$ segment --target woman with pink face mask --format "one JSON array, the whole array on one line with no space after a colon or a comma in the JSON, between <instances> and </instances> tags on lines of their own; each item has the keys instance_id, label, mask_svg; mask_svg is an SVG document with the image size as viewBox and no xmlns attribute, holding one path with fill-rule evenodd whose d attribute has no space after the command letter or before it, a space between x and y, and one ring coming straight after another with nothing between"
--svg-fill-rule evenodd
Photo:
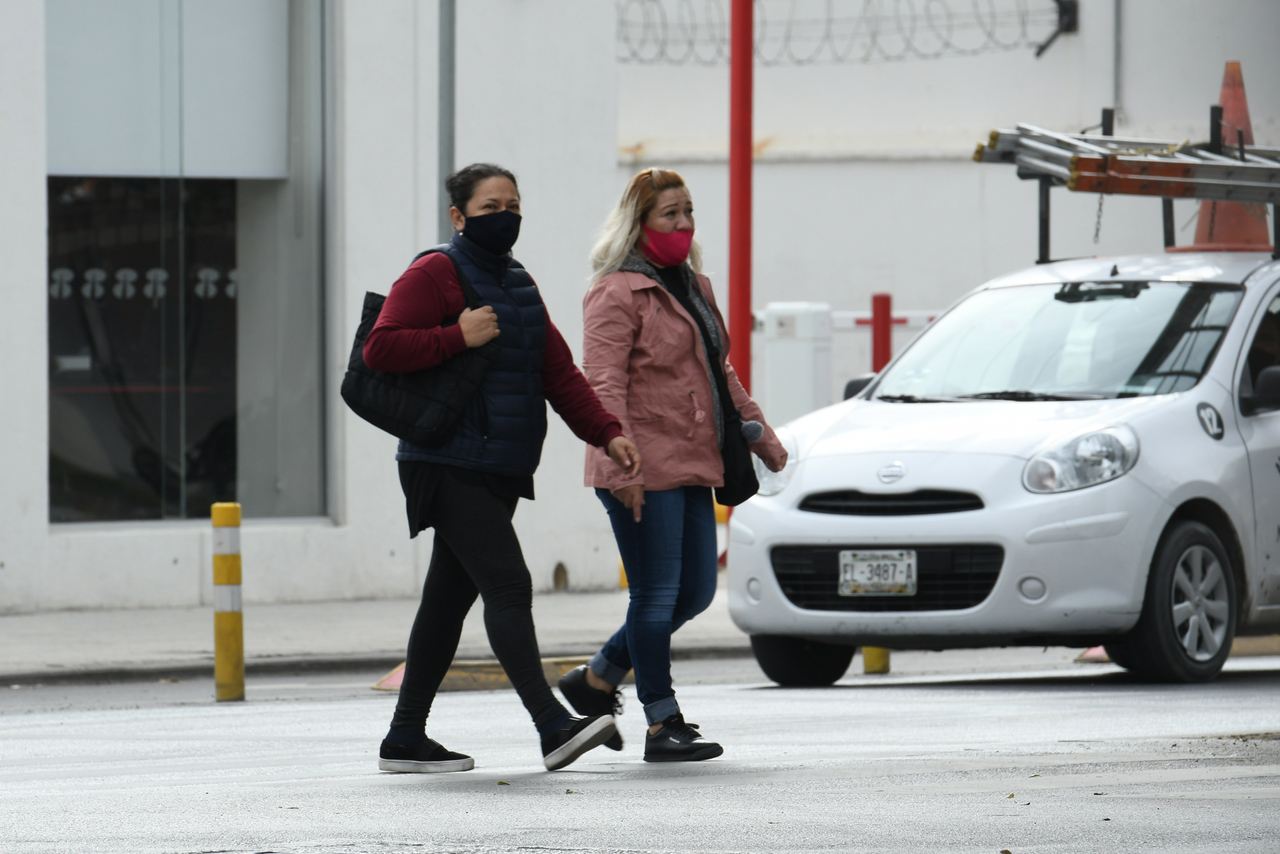
<instances>
[{"instance_id":1,"label":"woman with pink face mask","mask_svg":"<svg viewBox=\"0 0 1280 854\"><path fill-rule=\"evenodd\" d=\"M702 275L690 194L680 174L670 170L647 169L630 181L591 255L594 272L584 303L584 373L604 406L619 419L646 462L641 476L622 476L604 454L588 449L585 478L606 507L625 568L631 598L625 623L587 665L565 675L558 684L563 695L581 714L609 714L622 710L618 686L634 668L637 694L649 725L644 754L645 761L693 761L717 757L724 751L684 721L672 687L670 648L671 633L710 605L716 589L718 556L712 488L723 484L722 445L726 424L738 424L721 409L722 389L741 413L744 435L770 470L782 470L787 454L728 362L729 339L708 279ZM605 745L621 750L621 737L616 735Z\"/></svg>"}]
</instances>

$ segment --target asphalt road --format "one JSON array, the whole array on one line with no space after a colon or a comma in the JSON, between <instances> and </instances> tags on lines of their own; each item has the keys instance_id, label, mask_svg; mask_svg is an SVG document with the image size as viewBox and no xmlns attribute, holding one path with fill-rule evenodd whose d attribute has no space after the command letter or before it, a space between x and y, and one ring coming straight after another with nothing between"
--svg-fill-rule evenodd
<instances>
[{"instance_id":1,"label":"asphalt road","mask_svg":"<svg viewBox=\"0 0 1280 854\"><path fill-rule=\"evenodd\" d=\"M723 758L694 765L648 765L642 762L642 717L634 706L620 721L629 744L621 755L599 748L563 772L545 773L532 727L510 691L441 694L429 731L446 745L475 755L475 771L445 775L395 775L378 773L374 756L394 699L368 690L376 673L254 680L246 704L212 704L208 682L25 687L0 691L0 852L153 852L828 851L921 852L1275 852L1280 849L1280 658L1235 660L1215 683L1199 686L1149 686L1134 683L1113 667L1081 668L999 675L972 672L875 679L857 676L830 690L781 689L764 684L750 660L678 662L681 703L690 719L727 746Z\"/></svg>"}]
</instances>

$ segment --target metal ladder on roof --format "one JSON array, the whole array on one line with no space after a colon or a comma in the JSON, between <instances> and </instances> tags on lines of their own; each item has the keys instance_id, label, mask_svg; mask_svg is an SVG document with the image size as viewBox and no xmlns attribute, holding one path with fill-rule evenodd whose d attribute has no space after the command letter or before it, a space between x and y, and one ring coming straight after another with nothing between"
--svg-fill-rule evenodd
<instances>
[{"instance_id":1,"label":"metal ladder on roof","mask_svg":"<svg viewBox=\"0 0 1280 854\"><path fill-rule=\"evenodd\" d=\"M1040 181L1040 263L1048 263L1048 192L1052 186L1065 186L1069 191L1161 197L1163 201L1165 246L1174 246L1173 199L1188 199L1272 205L1274 257L1280 257L1280 148L1235 145L1225 146L1222 137L1222 107L1211 107L1210 141L1199 143L1112 136L1114 110L1103 109L1102 134L1059 133L1021 122L1012 130L994 129L986 143L979 143L973 157L976 162L1016 164L1019 178Z\"/></svg>"}]
</instances>

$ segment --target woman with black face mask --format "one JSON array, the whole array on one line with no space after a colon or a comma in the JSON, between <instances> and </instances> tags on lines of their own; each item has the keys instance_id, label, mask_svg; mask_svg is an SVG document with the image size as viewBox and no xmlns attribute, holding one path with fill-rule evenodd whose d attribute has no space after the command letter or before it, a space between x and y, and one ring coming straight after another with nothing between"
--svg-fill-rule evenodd
<instances>
[{"instance_id":1,"label":"woman with black face mask","mask_svg":"<svg viewBox=\"0 0 1280 854\"><path fill-rule=\"evenodd\" d=\"M603 449L624 472L640 472L640 455L573 363L569 348L550 320L533 279L510 254L520 228L520 198L514 174L493 164L473 164L448 177L446 184L452 204L449 213L457 232L450 243L418 258L394 284L364 347L364 361L375 370L406 372L428 369L459 353L497 339L501 347L454 435L445 444L428 448L401 441L397 454L411 537L430 526L436 532L420 608L411 631L402 686L389 731L380 748L380 769L403 772L465 771L475 766L471 757L450 751L424 734L431 703L456 653L464 618L478 595L483 599L485 623L491 647L538 729L546 768L558 770L616 733L612 715L573 717L554 697L544 678L531 613L531 581L511 521L518 499L533 499L533 481L547 427L545 403L549 403L581 439ZM468 309L458 277L462 274L479 297L480 308Z\"/></svg>"}]
</instances>

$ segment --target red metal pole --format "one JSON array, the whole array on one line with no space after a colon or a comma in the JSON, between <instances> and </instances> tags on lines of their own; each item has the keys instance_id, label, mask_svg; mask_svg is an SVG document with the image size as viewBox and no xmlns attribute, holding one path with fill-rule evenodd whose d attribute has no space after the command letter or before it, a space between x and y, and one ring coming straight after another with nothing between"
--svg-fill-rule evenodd
<instances>
[{"instance_id":1,"label":"red metal pole","mask_svg":"<svg viewBox=\"0 0 1280 854\"><path fill-rule=\"evenodd\" d=\"M753 328L751 271L752 253L753 65L753 0L733 0L731 15L730 68L729 213L729 246L728 269L729 293L729 332L732 343L731 362L744 387L749 391L751 387L751 333Z\"/></svg>"},{"instance_id":2,"label":"red metal pole","mask_svg":"<svg viewBox=\"0 0 1280 854\"><path fill-rule=\"evenodd\" d=\"M872 295L872 370L878 373L892 359L892 299L890 294L880 293Z\"/></svg>"}]
</instances>

